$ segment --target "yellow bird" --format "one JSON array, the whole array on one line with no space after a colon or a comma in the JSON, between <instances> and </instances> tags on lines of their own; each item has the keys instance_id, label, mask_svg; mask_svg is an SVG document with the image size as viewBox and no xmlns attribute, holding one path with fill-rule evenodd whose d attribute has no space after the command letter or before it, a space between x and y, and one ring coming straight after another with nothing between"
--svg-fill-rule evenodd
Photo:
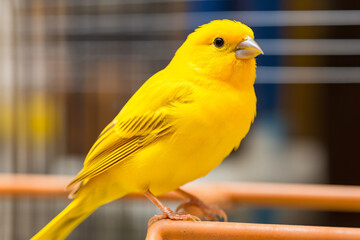
<instances>
[{"instance_id":1,"label":"yellow bird","mask_svg":"<svg viewBox=\"0 0 360 240\"><path fill-rule=\"evenodd\" d=\"M173 212L155 197L173 190L191 199L190 204L196 204L211 218L215 212L225 216L221 210L207 206L192 195L178 188L191 181L204 176L221 163L223 159L239 146L240 142L248 132L256 114L256 96L253 87L256 75L256 64L255 57L263 53L261 49L255 41L253 31L247 26L237 21L223 20L215 20L198 28L188 36L167 67L154 75L137 91L111 123L103 130L86 157L83 168L68 187L78 184L78 189L72 193L74 200L54 219L32 238L32 240L45 239L65 239L73 229L100 206L131 193L144 193L164 214L155 216L150 222L165 218L177 220L194 220L198 218L189 214Z\"/></svg>"}]
</instances>

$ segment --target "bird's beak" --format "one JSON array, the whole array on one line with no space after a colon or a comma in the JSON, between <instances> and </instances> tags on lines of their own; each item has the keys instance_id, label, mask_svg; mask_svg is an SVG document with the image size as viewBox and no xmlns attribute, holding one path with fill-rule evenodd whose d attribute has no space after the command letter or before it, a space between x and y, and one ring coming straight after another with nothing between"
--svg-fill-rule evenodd
<instances>
[{"instance_id":1,"label":"bird's beak","mask_svg":"<svg viewBox=\"0 0 360 240\"><path fill-rule=\"evenodd\" d=\"M238 44L235 51L237 60L238 59L248 59L253 58L261 54L265 54L264 53L260 47L256 42L255 40L248 36L247 35L247 39L243 41Z\"/></svg>"}]
</instances>

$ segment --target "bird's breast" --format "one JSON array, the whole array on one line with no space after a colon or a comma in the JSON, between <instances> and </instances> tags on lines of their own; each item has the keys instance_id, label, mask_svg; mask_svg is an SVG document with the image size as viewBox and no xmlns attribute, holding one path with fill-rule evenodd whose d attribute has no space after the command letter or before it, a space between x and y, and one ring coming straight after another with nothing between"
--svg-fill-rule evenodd
<instances>
[{"instance_id":1,"label":"bird's breast","mask_svg":"<svg viewBox=\"0 0 360 240\"><path fill-rule=\"evenodd\" d=\"M152 191L160 194L174 189L190 181L194 180L207 174L219 164L236 147L245 136L249 129L255 113L255 108L256 100L251 92L244 93L243 95L230 92L216 92L206 94L196 99L179 113L178 121L174 128L174 132L162 141L158 143L158 150L153 150L159 152L153 166L156 170L158 176L157 180L152 179Z\"/></svg>"}]
</instances>

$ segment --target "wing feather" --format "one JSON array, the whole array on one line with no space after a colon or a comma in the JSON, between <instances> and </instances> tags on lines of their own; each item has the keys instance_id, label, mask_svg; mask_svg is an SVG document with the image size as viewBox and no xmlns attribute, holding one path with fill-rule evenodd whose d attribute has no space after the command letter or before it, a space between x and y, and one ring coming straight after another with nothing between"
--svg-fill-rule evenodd
<instances>
[{"instance_id":1,"label":"wing feather","mask_svg":"<svg viewBox=\"0 0 360 240\"><path fill-rule=\"evenodd\" d=\"M103 130L89 152L85 159L83 168L68 186L69 187L81 182L86 181L102 173L113 166L128 160L140 150L164 137L176 129L176 117L173 112L178 112L184 105L192 102L192 95L194 86L190 83L178 81L162 81L162 77L168 77L157 74L155 79L147 81L137 92L110 124Z\"/></svg>"},{"instance_id":2,"label":"wing feather","mask_svg":"<svg viewBox=\"0 0 360 240\"><path fill-rule=\"evenodd\" d=\"M141 116L135 116L130 119L122 121L117 120L117 118L105 128L89 152L84 163L84 167L75 178L68 186L69 187L88 179L92 178L100 174L116 164L117 164L130 157L140 150L158 139L171 132L173 121L166 112L170 112L168 108L173 106L168 105L155 112L150 112Z\"/></svg>"}]
</instances>

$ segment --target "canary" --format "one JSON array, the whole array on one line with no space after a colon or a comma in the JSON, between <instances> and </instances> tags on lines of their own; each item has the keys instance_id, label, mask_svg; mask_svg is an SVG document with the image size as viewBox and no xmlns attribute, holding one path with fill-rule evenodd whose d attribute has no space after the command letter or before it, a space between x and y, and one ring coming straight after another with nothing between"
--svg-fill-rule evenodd
<instances>
[{"instance_id":1,"label":"canary","mask_svg":"<svg viewBox=\"0 0 360 240\"><path fill-rule=\"evenodd\" d=\"M142 193L158 206L163 213L154 217L152 221L164 218L179 220L193 220L198 218L182 212L174 212L159 201L156 196L175 190L189 198L191 203L200 206L209 216L214 208L208 207L195 197L179 188L186 183L206 175L237 147L248 132L256 114L256 97L253 84L256 76L256 56L263 53L261 49L254 40L254 33L249 27L237 21L223 20L215 20L198 28L189 35L166 68L153 75L132 97L114 119L101 133L86 157L83 168L68 186L79 186L72 194L74 200L57 216L31 239L65 239L72 230L100 206L131 193Z\"/></svg>"}]
</instances>

